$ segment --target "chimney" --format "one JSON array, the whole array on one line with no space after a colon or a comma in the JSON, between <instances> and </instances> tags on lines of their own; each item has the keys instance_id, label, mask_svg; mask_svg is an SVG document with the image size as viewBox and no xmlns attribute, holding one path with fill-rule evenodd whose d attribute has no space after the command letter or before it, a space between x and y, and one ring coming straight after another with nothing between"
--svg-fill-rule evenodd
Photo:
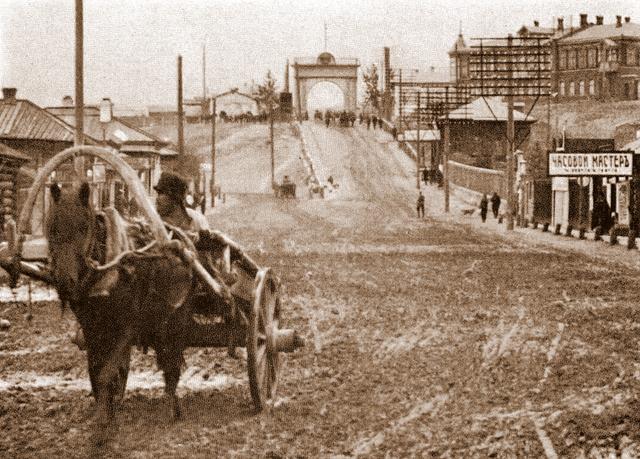
<instances>
[{"instance_id":1,"label":"chimney","mask_svg":"<svg viewBox=\"0 0 640 459\"><path fill-rule=\"evenodd\" d=\"M616 28L618 28L622 26L622 17L619 15L617 15L616 18Z\"/></svg>"},{"instance_id":2,"label":"chimney","mask_svg":"<svg viewBox=\"0 0 640 459\"><path fill-rule=\"evenodd\" d=\"M630 23L630 20L631 18L627 16L628 17L623 18L625 19L625 23Z\"/></svg>"},{"instance_id":3,"label":"chimney","mask_svg":"<svg viewBox=\"0 0 640 459\"><path fill-rule=\"evenodd\" d=\"M2 89L3 97L3 101L6 103L15 104L16 102L16 97L17 89L15 88L9 88L3 87Z\"/></svg>"},{"instance_id":4,"label":"chimney","mask_svg":"<svg viewBox=\"0 0 640 459\"><path fill-rule=\"evenodd\" d=\"M539 22L538 20L534 20L534 27L539 27Z\"/></svg>"},{"instance_id":5,"label":"chimney","mask_svg":"<svg viewBox=\"0 0 640 459\"><path fill-rule=\"evenodd\" d=\"M588 15L583 13L584 14L580 14L580 28L584 28L588 27Z\"/></svg>"},{"instance_id":6,"label":"chimney","mask_svg":"<svg viewBox=\"0 0 640 459\"><path fill-rule=\"evenodd\" d=\"M557 21L557 30L562 32L563 30L564 32L564 22L563 18L558 18Z\"/></svg>"},{"instance_id":7,"label":"chimney","mask_svg":"<svg viewBox=\"0 0 640 459\"><path fill-rule=\"evenodd\" d=\"M603 25L603 16L596 16L596 25Z\"/></svg>"}]
</instances>

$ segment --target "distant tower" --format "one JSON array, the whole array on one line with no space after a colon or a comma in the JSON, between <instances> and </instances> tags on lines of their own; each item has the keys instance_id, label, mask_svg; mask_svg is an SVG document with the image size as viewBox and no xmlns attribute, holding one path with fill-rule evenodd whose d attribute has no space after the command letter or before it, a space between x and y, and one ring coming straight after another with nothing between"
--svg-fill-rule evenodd
<instances>
[{"instance_id":1,"label":"distant tower","mask_svg":"<svg viewBox=\"0 0 640 459\"><path fill-rule=\"evenodd\" d=\"M289 90L289 62L287 58L284 76L284 90L279 94L280 108L281 112L285 114L292 114L292 95Z\"/></svg>"},{"instance_id":2,"label":"distant tower","mask_svg":"<svg viewBox=\"0 0 640 459\"><path fill-rule=\"evenodd\" d=\"M286 64L284 78L284 92L288 93L289 92L289 62L287 58Z\"/></svg>"}]
</instances>

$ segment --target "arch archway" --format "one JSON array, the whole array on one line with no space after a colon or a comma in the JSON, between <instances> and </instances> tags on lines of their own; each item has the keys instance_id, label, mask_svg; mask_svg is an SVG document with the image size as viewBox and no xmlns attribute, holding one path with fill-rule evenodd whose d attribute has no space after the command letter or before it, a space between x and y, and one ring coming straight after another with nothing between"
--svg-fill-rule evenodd
<instances>
[{"instance_id":1,"label":"arch archway","mask_svg":"<svg viewBox=\"0 0 640 459\"><path fill-rule=\"evenodd\" d=\"M343 109L356 111L356 100L358 72L359 63L357 59L336 59L331 53L323 52L316 58L296 58L294 64L298 115L301 116L303 112L308 112L308 98L316 85L327 82L333 84L339 88L343 95Z\"/></svg>"},{"instance_id":2,"label":"arch archway","mask_svg":"<svg viewBox=\"0 0 640 459\"><path fill-rule=\"evenodd\" d=\"M307 108L309 112L313 112L316 110L323 112L327 110L332 110L336 111L345 109L345 96L343 90L333 82L329 81L319 81L310 88L307 97Z\"/></svg>"}]
</instances>

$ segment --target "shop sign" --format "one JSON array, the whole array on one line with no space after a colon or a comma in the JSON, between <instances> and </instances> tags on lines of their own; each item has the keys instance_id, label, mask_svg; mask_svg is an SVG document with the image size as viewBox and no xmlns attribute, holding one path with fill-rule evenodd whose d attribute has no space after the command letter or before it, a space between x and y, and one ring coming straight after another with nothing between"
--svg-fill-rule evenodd
<instances>
[{"instance_id":1,"label":"shop sign","mask_svg":"<svg viewBox=\"0 0 640 459\"><path fill-rule=\"evenodd\" d=\"M549 176L562 176L566 177L571 176L631 176L633 167L633 153L629 152L585 152L583 153L549 152L548 157L548 172Z\"/></svg>"}]
</instances>

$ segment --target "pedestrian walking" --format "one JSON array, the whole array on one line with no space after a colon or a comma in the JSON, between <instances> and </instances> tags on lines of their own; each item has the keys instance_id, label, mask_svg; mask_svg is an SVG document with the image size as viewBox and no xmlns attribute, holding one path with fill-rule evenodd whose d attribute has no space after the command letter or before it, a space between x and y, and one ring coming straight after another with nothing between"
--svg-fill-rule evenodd
<instances>
[{"instance_id":1,"label":"pedestrian walking","mask_svg":"<svg viewBox=\"0 0 640 459\"><path fill-rule=\"evenodd\" d=\"M486 222L487 213L488 209L488 201L486 193L483 195L479 205L481 217L483 223Z\"/></svg>"},{"instance_id":2,"label":"pedestrian walking","mask_svg":"<svg viewBox=\"0 0 640 459\"><path fill-rule=\"evenodd\" d=\"M416 208L418 215L419 218L424 218L425 206L425 199L423 193L420 191L417 199Z\"/></svg>"},{"instance_id":3,"label":"pedestrian walking","mask_svg":"<svg viewBox=\"0 0 640 459\"><path fill-rule=\"evenodd\" d=\"M378 118L374 115L372 118L372 122L374 130L376 129L378 121Z\"/></svg>"},{"instance_id":4,"label":"pedestrian walking","mask_svg":"<svg viewBox=\"0 0 640 459\"><path fill-rule=\"evenodd\" d=\"M391 131L394 141L397 141L397 128L394 126L393 126Z\"/></svg>"},{"instance_id":5,"label":"pedestrian walking","mask_svg":"<svg viewBox=\"0 0 640 459\"><path fill-rule=\"evenodd\" d=\"M494 218L498 218L499 210L501 202L501 199L495 190L492 195L490 200L491 202L492 211Z\"/></svg>"},{"instance_id":6,"label":"pedestrian walking","mask_svg":"<svg viewBox=\"0 0 640 459\"><path fill-rule=\"evenodd\" d=\"M378 119L379 128L382 129L383 129L383 119L384 118L380 117Z\"/></svg>"},{"instance_id":7,"label":"pedestrian walking","mask_svg":"<svg viewBox=\"0 0 640 459\"><path fill-rule=\"evenodd\" d=\"M366 117L367 130L368 129L369 131L371 123L371 118L368 114Z\"/></svg>"}]
</instances>

